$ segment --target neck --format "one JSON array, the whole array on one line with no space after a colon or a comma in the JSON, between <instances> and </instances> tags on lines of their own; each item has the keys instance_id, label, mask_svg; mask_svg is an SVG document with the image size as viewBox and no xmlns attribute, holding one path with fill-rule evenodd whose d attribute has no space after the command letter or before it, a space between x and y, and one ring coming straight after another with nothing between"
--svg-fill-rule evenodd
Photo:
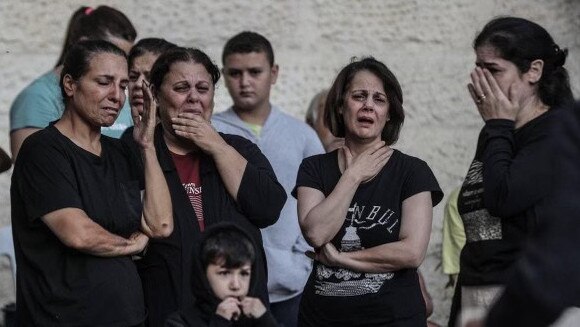
<instances>
[{"instance_id":1,"label":"neck","mask_svg":"<svg viewBox=\"0 0 580 327\"><path fill-rule=\"evenodd\" d=\"M261 105L255 108L251 109L244 109L246 110L239 109L234 105L233 109L242 121L250 124L263 126L268 117L271 112L271 106L268 101L265 105Z\"/></svg>"},{"instance_id":2,"label":"neck","mask_svg":"<svg viewBox=\"0 0 580 327\"><path fill-rule=\"evenodd\" d=\"M521 104L521 109L518 113L516 117L515 124L516 129L521 127L537 117L548 111L549 107L545 104L537 97L533 97Z\"/></svg>"},{"instance_id":3,"label":"neck","mask_svg":"<svg viewBox=\"0 0 580 327\"><path fill-rule=\"evenodd\" d=\"M67 108L64 112L61 118L55 125L57 129L74 143L85 150L97 155L100 155L101 149L101 145L100 141L101 135L100 126L93 126L89 124L74 112L74 110Z\"/></svg>"},{"instance_id":4,"label":"neck","mask_svg":"<svg viewBox=\"0 0 580 327\"><path fill-rule=\"evenodd\" d=\"M366 141L368 142L362 141L354 140L350 138L345 138L345 145L350 151L353 157L354 158L355 158L360 154L366 150L374 146L378 143L382 141L380 138L375 139L371 141ZM388 145L387 148L389 147Z\"/></svg>"}]
</instances>

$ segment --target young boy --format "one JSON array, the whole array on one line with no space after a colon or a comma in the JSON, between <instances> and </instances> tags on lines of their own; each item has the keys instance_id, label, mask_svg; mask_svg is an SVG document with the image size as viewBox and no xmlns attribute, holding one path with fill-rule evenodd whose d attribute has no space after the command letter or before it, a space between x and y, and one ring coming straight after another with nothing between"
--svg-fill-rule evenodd
<instances>
[{"instance_id":1,"label":"young boy","mask_svg":"<svg viewBox=\"0 0 580 327\"><path fill-rule=\"evenodd\" d=\"M315 131L306 124L287 114L279 107L270 103L270 94L278 76L279 68L274 59L274 53L271 43L264 36L254 32L245 31L234 36L227 41L222 54L223 74L226 87L232 99L233 105L225 111L215 114L212 119L212 125L220 132L242 136L256 144L268 159L280 183L286 191L288 198L276 223L261 230L268 269L268 289L271 312L278 321L287 327L296 327L299 305L302 292L312 268L311 260L303 254L311 249L303 238L298 222L296 199L289 195L295 185L298 169L303 159L325 151Z\"/></svg>"},{"instance_id":2,"label":"young boy","mask_svg":"<svg viewBox=\"0 0 580 327\"><path fill-rule=\"evenodd\" d=\"M274 318L263 303L255 295L257 291L256 282L252 277L252 272L255 261L256 248L249 236L243 230L232 224L218 224L207 229L202 240L196 267L193 272L193 291L196 299L195 308L189 312L180 312L181 319L172 316L165 326L252 326L263 327L278 326Z\"/></svg>"}]
</instances>

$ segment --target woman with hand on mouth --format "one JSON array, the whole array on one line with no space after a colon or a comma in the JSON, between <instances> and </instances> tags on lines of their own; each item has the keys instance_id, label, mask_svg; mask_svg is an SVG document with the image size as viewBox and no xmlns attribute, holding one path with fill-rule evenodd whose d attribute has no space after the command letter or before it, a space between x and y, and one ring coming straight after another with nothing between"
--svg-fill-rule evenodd
<instances>
[{"instance_id":1,"label":"woman with hand on mouth","mask_svg":"<svg viewBox=\"0 0 580 327\"><path fill-rule=\"evenodd\" d=\"M313 270L305 288L300 306L299 326L426 326L425 303L421 293L417 270L424 258L430 237L433 206L441 200L442 194L436 179L425 162L389 147L396 141L404 119L402 90L396 78L384 64L372 58L365 58L351 63L341 70L328 93L324 120L335 137L345 137L345 145L337 150L305 159L300 167L293 195L297 197L299 222L306 239L316 252L309 254L315 261Z\"/></svg>"},{"instance_id":2,"label":"woman with hand on mouth","mask_svg":"<svg viewBox=\"0 0 580 327\"><path fill-rule=\"evenodd\" d=\"M268 161L254 144L243 138L216 132L210 124L210 119L213 112L215 86L220 76L219 70L207 55L201 50L177 47L163 53L154 63L150 75L151 86L159 108L160 120L155 132L155 145L159 147L158 156L170 190L174 211L175 230L168 238L152 241L139 265L148 311L148 325L161 327L171 312L191 310L195 304L191 284L192 265L195 255L194 245L206 227L225 220L235 223L252 237L255 244L263 244L259 229L273 224L277 219L286 199L285 191L278 182ZM263 248L256 255L257 264L256 275L262 303L268 303L266 284L266 269Z\"/></svg>"}]
</instances>

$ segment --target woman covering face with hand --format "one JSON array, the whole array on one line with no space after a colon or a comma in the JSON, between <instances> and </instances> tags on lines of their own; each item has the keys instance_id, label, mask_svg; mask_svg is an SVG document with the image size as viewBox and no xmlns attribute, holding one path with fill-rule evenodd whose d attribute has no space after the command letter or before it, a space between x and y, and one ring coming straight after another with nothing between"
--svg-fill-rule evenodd
<instances>
[{"instance_id":1,"label":"woman covering face with hand","mask_svg":"<svg viewBox=\"0 0 580 327\"><path fill-rule=\"evenodd\" d=\"M407 155L390 147L396 141L404 119L402 91L396 78L384 64L371 57L351 63L341 70L328 94L325 115L326 122L334 136L346 138L344 147L326 154L314 156L304 160L299 171L293 195L297 196L300 225L306 239L316 250L311 255L315 260L314 267L304 291L300 306L299 321L300 326L342 326L369 325L426 326L425 305L421 292L416 268L421 264L425 255L431 231L432 207L442 199L442 193L432 172L424 161Z\"/></svg>"},{"instance_id":2,"label":"woman covering face with hand","mask_svg":"<svg viewBox=\"0 0 580 327\"><path fill-rule=\"evenodd\" d=\"M193 246L205 227L224 220L234 222L252 236L256 244L262 244L259 228L269 226L275 222L286 199L284 190L278 182L268 161L254 144L241 137L217 133L209 123L213 111L215 86L220 76L219 70L205 53L197 49L175 48L162 54L155 62L151 71L150 79L159 109L160 123L155 132L155 145L160 149L158 154L160 162L170 189L174 211L175 230L169 238L151 241L146 254L139 264L149 316L148 323L152 326L161 326L171 312L187 310L193 307L194 301L191 284L192 265L195 254ZM256 255L257 268L255 272L262 302L267 304L266 271L263 248Z\"/></svg>"},{"instance_id":3,"label":"woman covering face with hand","mask_svg":"<svg viewBox=\"0 0 580 327\"><path fill-rule=\"evenodd\" d=\"M146 316L140 279L130 257L144 250L149 238L169 236L173 227L171 204L168 189L157 159L153 143L156 109L149 91L145 93L145 108L141 119L135 121L135 143L143 163L144 172L137 172L132 168L137 160L121 141L101 135L101 128L113 124L125 100L125 89L128 83L126 57L122 50L107 41L82 41L72 47L64 60L61 76L62 95L65 100L65 110L61 119L28 138L24 143L15 165L11 189L12 217L17 265L17 320L20 325L93 325L130 326L142 323Z\"/></svg>"},{"instance_id":4,"label":"woman covering face with hand","mask_svg":"<svg viewBox=\"0 0 580 327\"><path fill-rule=\"evenodd\" d=\"M503 17L489 21L474 41L476 67L471 73L471 82L468 86L469 93L485 123L479 137L476 153L458 197L458 209L466 229L466 244L461 253L459 284L461 288L463 322L473 315L481 316L499 293L520 253L526 239L534 230L540 218L538 214L551 189L552 167L548 143L552 111L572 101L567 72L564 67L567 51L559 47L544 28L528 20L512 17Z\"/></svg>"}]
</instances>

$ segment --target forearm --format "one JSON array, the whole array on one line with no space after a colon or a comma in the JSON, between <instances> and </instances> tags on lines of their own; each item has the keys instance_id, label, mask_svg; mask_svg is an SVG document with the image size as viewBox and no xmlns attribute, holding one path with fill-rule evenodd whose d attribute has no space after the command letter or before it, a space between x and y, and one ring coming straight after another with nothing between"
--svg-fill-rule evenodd
<instances>
[{"instance_id":1,"label":"forearm","mask_svg":"<svg viewBox=\"0 0 580 327\"><path fill-rule=\"evenodd\" d=\"M89 218L83 210L76 208L65 208L50 213L42 217L42 220L64 245L82 252L97 256L106 257L111 257L129 255L141 252L144 242L138 243L136 238L132 237L127 239L109 232L101 226Z\"/></svg>"},{"instance_id":2,"label":"forearm","mask_svg":"<svg viewBox=\"0 0 580 327\"><path fill-rule=\"evenodd\" d=\"M357 272L378 273L390 272L407 268L416 268L420 265L424 258L424 254L412 248L412 246L403 241L398 241L377 246L367 249L349 252L341 252L337 263L340 266Z\"/></svg>"},{"instance_id":3,"label":"forearm","mask_svg":"<svg viewBox=\"0 0 580 327\"><path fill-rule=\"evenodd\" d=\"M311 209L300 221L301 228L308 243L316 249L331 241L342 226L347 215L350 204L359 185L360 181L353 176L345 172L342 176L332 192L318 204Z\"/></svg>"},{"instance_id":4,"label":"forearm","mask_svg":"<svg viewBox=\"0 0 580 327\"><path fill-rule=\"evenodd\" d=\"M237 201L239 188L248 162L242 155L231 146L225 143L218 146L211 153L221 178L228 193Z\"/></svg>"},{"instance_id":5,"label":"forearm","mask_svg":"<svg viewBox=\"0 0 580 327\"><path fill-rule=\"evenodd\" d=\"M77 250L89 254L102 257L113 257L131 255L136 254L142 251L142 248L138 246L137 242L131 239L127 239L117 235L108 232L98 225L99 228L87 228L85 232L86 236L81 244L76 247Z\"/></svg>"},{"instance_id":6,"label":"forearm","mask_svg":"<svg viewBox=\"0 0 580 327\"><path fill-rule=\"evenodd\" d=\"M173 232L173 219L172 204L169 191L165 177L157 160L155 149L152 147L146 149L142 149L141 152L144 168L145 186L143 197L143 207L142 228L145 234L153 238L167 237Z\"/></svg>"}]
</instances>

